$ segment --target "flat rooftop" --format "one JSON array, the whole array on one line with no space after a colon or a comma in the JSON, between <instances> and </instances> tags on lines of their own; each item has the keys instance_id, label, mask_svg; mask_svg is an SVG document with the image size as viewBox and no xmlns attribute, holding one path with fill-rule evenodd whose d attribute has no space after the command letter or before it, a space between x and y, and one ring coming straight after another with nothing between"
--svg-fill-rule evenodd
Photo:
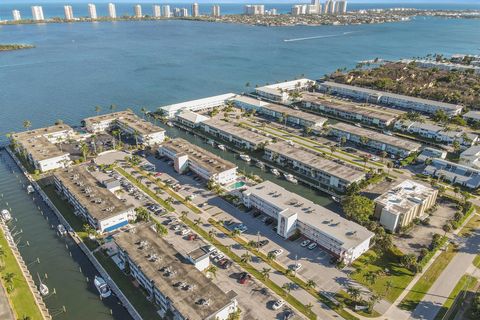
<instances>
[{"instance_id":1,"label":"flat rooftop","mask_svg":"<svg viewBox=\"0 0 480 320\"><path fill-rule=\"evenodd\" d=\"M281 209L286 209L298 214L298 220L339 241L342 247L347 250L357 246L366 240L374 236L374 234L358 224L348 220L335 213L296 194L291 192L272 182L267 180L255 186L252 186L243 192L247 194L252 194L272 204Z\"/></svg>"},{"instance_id":2,"label":"flat rooftop","mask_svg":"<svg viewBox=\"0 0 480 320\"><path fill-rule=\"evenodd\" d=\"M105 121L112 121L131 112L127 111L118 111L120 112L116 112L99 115L83 119L83 121L86 125L98 123Z\"/></svg>"},{"instance_id":3,"label":"flat rooftop","mask_svg":"<svg viewBox=\"0 0 480 320\"><path fill-rule=\"evenodd\" d=\"M193 100L165 106L163 106L157 109L163 110L169 112L175 112L184 109L192 108L207 105L220 105L224 103L228 100L233 98L237 95L233 93L227 93L221 95L213 96L205 98Z\"/></svg>"},{"instance_id":4,"label":"flat rooftop","mask_svg":"<svg viewBox=\"0 0 480 320\"><path fill-rule=\"evenodd\" d=\"M118 246L127 253L129 257L154 284L173 304L176 309L185 317L192 320L196 319L201 320L206 319L229 304L237 295L234 291L224 292L201 272L183 258L182 254L175 250L173 246L157 235L150 223L138 225L134 228L114 235L114 239ZM201 298L209 301L209 305L201 305L197 303ZM186 290L185 286L190 286L190 290ZM178 286L181 282L184 286Z\"/></svg>"},{"instance_id":5,"label":"flat rooftop","mask_svg":"<svg viewBox=\"0 0 480 320\"><path fill-rule=\"evenodd\" d=\"M191 143L184 139L180 138L175 138L163 143L162 147L172 150L178 155L188 155L190 161L195 161L199 165L207 169L211 173L219 173L231 169L238 167L236 165L198 146Z\"/></svg>"},{"instance_id":6,"label":"flat rooftop","mask_svg":"<svg viewBox=\"0 0 480 320\"><path fill-rule=\"evenodd\" d=\"M134 206L125 204L112 193L102 186L99 181L88 172L85 166L77 166L55 172L54 175L70 192L84 208L88 211L91 216L99 221L107 219L134 208Z\"/></svg>"},{"instance_id":7,"label":"flat rooftop","mask_svg":"<svg viewBox=\"0 0 480 320\"><path fill-rule=\"evenodd\" d=\"M250 97L249 96L239 95L234 98L233 101L237 101L241 102L255 106L259 108L268 104L270 103Z\"/></svg>"},{"instance_id":8,"label":"flat rooftop","mask_svg":"<svg viewBox=\"0 0 480 320\"><path fill-rule=\"evenodd\" d=\"M301 78L303 79L299 79L288 81L272 84L263 86L256 88L256 90L265 91L270 91L274 93L275 91L278 95L279 93L279 89L285 90L286 89L293 89L297 86L301 87L309 83L315 84L315 81L305 78Z\"/></svg>"},{"instance_id":9,"label":"flat rooftop","mask_svg":"<svg viewBox=\"0 0 480 320\"><path fill-rule=\"evenodd\" d=\"M470 111L466 113L462 116L465 118L467 118L472 119L476 121L480 120L480 111Z\"/></svg>"},{"instance_id":10,"label":"flat rooftop","mask_svg":"<svg viewBox=\"0 0 480 320\"><path fill-rule=\"evenodd\" d=\"M263 135L242 127L238 126L238 124L232 122L228 122L218 119L210 119L210 120L202 122L206 125L213 128L241 139L253 144L256 145L269 142L271 139Z\"/></svg>"},{"instance_id":11,"label":"flat rooftop","mask_svg":"<svg viewBox=\"0 0 480 320\"><path fill-rule=\"evenodd\" d=\"M354 114L358 114L366 117L375 118L385 121L391 121L397 118L406 112L376 105L360 105L352 103L329 98L325 97L323 94L315 92L306 92L302 94L302 101L318 104L334 109L345 112Z\"/></svg>"},{"instance_id":12,"label":"flat rooftop","mask_svg":"<svg viewBox=\"0 0 480 320\"><path fill-rule=\"evenodd\" d=\"M278 113L284 113L288 115L289 116L298 118L304 120L304 121L313 122L321 125L327 121L327 119L323 117L314 114L291 108L276 104L269 104L262 107L264 109L270 110L274 111Z\"/></svg>"},{"instance_id":13,"label":"flat rooftop","mask_svg":"<svg viewBox=\"0 0 480 320\"><path fill-rule=\"evenodd\" d=\"M339 122L330 126L332 128L359 136L364 136L371 140L377 141L381 143L385 143L396 147L402 149L407 150L412 152L418 150L421 146L421 144L394 136L387 135L379 132Z\"/></svg>"},{"instance_id":14,"label":"flat rooftop","mask_svg":"<svg viewBox=\"0 0 480 320\"><path fill-rule=\"evenodd\" d=\"M424 104L428 105L437 106L444 109L449 109L457 111L462 109L462 106L443 102L433 100L429 100L415 97L397 94L389 92L382 91L366 88L355 86L338 83L329 81L321 82L321 85L331 87L342 88L348 90L352 90L360 92L366 93L373 96L385 96L390 97L396 99L416 102L420 104Z\"/></svg>"},{"instance_id":15,"label":"flat rooftop","mask_svg":"<svg viewBox=\"0 0 480 320\"><path fill-rule=\"evenodd\" d=\"M157 126L139 117L131 111L120 111L87 118L83 120L86 125L98 123L105 121L117 121L137 131L141 135L146 135L155 133L165 131L164 129Z\"/></svg>"},{"instance_id":16,"label":"flat rooftop","mask_svg":"<svg viewBox=\"0 0 480 320\"><path fill-rule=\"evenodd\" d=\"M297 161L309 166L319 171L325 172L348 182L355 182L365 177L365 173L358 169L334 162L328 159L322 157L320 153L295 145L291 145L284 141L279 141L279 142L265 146L265 150L269 150L282 155L295 161Z\"/></svg>"},{"instance_id":17,"label":"flat rooftop","mask_svg":"<svg viewBox=\"0 0 480 320\"><path fill-rule=\"evenodd\" d=\"M429 187L411 180L405 180L375 199L375 202L383 206L388 211L393 214L398 215L403 214L409 211L413 208L421 204L434 193L437 191Z\"/></svg>"},{"instance_id":18,"label":"flat rooftop","mask_svg":"<svg viewBox=\"0 0 480 320\"><path fill-rule=\"evenodd\" d=\"M188 110L183 110L185 111L181 111L177 116L177 118L180 118L193 123L198 123L203 122L206 120L210 119L208 116L202 115L192 111Z\"/></svg>"},{"instance_id":19,"label":"flat rooftop","mask_svg":"<svg viewBox=\"0 0 480 320\"><path fill-rule=\"evenodd\" d=\"M39 161L62 156L70 154L63 151L53 142L48 139L48 136L59 132L70 131L74 131L71 127L65 124L62 124L16 133L12 135L12 138L24 148L36 161Z\"/></svg>"}]
</instances>

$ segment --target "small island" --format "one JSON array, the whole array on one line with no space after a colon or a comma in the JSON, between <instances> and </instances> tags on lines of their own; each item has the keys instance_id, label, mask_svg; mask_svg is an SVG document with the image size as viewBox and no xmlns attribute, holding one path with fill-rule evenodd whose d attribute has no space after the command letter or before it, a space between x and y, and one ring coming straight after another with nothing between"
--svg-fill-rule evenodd
<instances>
[{"instance_id":1,"label":"small island","mask_svg":"<svg viewBox=\"0 0 480 320\"><path fill-rule=\"evenodd\" d=\"M0 44L0 51L9 51L25 49L30 49L35 47L34 45L26 44Z\"/></svg>"}]
</instances>

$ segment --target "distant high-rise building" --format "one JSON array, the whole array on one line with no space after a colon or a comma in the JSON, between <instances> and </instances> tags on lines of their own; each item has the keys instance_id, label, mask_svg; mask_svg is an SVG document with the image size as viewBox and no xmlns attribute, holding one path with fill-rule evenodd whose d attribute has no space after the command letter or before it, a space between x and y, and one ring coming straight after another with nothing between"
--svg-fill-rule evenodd
<instances>
[{"instance_id":1,"label":"distant high-rise building","mask_svg":"<svg viewBox=\"0 0 480 320\"><path fill-rule=\"evenodd\" d=\"M97 13L95 4L88 4L88 9L89 17L92 19L97 19Z\"/></svg>"},{"instance_id":2,"label":"distant high-rise building","mask_svg":"<svg viewBox=\"0 0 480 320\"><path fill-rule=\"evenodd\" d=\"M311 14L320 14L322 12L321 9L322 7L320 3L320 0L312 0L311 3L312 6L314 6L314 10L311 9L310 11L312 11Z\"/></svg>"},{"instance_id":3,"label":"distant high-rise building","mask_svg":"<svg viewBox=\"0 0 480 320\"><path fill-rule=\"evenodd\" d=\"M220 15L220 6L218 5L213 5L212 8L212 16L216 17L220 17L221 13Z\"/></svg>"},{"instance_id":4,"label":"distant high-rise building","mask_svg":"<svg viewBox=\"0 0 480 320\"><path fill-rule=\"evenodd\" d=\"M162 7L163 11L163 17L170 18L171 16L171 12L170 7L169 5L165 5Z\"/></svg>"},{"instance_id":5,"label":"distant high-rise building","mask_svg":"<svg viewBox=\"0 0 480 320\"><path fill-rule=\"evenodd\" d=\"M245 5L245 14L248 15L264 15L265 12L264 5Z\"/></svg>"},{"instance_id":6,"label":"distant high-rise building","mask_svg":"<svg viewBox=\"0 0 480 320\"><path fill-rule=\"evenodd\" d=\"M64 11L65 19L68 20L72 20L74 19L72 6L70 5L65 5L64 7Z\"/></svg>"},{"instance_id":7,"label":"distant high-rise building","mask_svg":"<svg viewBox=\"0 0 480 320\"><path fill-rule=\"evenodd\" d=\"M43 8L40 6L33 6L31 7L32 15L32 19L35 21L43 21L44 19Z\"/></svg>"},{"instance_id":8,"label":"distant high-rise building","mask_svg":"<svg viewBox=\"0 0 480 320\"><path fill-rule=\"evenodd\" d=\"M141 5L138 4L134 6L134 14L135 18L142 18L142 10Z\"/></svg>"},{"instance_id":9,"label":"distant high-rise building","mask_svg":"<svg viewBox=\"0 0 480 320\"><path fill-rule=\"evenodd\" d=\"M161 9L160 5L153 5L153 17L157 18L161 17Z\"/></svg>"},{"instance_id":10,"label":"distant high-rise building","mask_svg":"<svg viewBox=\"0 0 480 320\"><path fill-rule=\"evenodd\" d=\"M347 1L338 1L337 4L337 8L336 12L342 14L347 12Z\"/></svg>"},{"instance_id":11,"label":"distant high-rise building","mask_svg":"<svg viewBox=\"0 0 480 320\"><path fill-rule=\"evenodd\" d=\"M115 4L111 3L109 3L108 6L108 10L109 18L115 19L117 17L116 13L116 9Z\"/></svg>"},{"instance_id":12,"label":"distant high-rise building","mask_svg":"<svg viewBox=\"0 0 480 320\"><path fill-rule=\"evenodd\" d=\"M14 21L18 21L21 20L21 15L19 10L13 10L12 13L13 19Z\"/></svg>"},{"instance_id":13,"label":"distant high-rise building","mask_svg":"<svg viewBox=\"0 0 480 320\"><path fill-rule=\"evenodd\" d=\"M188 10L185 8L181 8L179 11L179 16L182 17L188 17Z\"/></svg>"},{"instance_id":14,"label":"distant high-rise building","mask_svg":"<svg viewBox=\"0 0 480 320\"><path fill-rule=\"evenodd\" d=\"M199 15L199 7L198 3L193 3L192 6L192 17L198 17Z\"/></svg>"}]
</instances>

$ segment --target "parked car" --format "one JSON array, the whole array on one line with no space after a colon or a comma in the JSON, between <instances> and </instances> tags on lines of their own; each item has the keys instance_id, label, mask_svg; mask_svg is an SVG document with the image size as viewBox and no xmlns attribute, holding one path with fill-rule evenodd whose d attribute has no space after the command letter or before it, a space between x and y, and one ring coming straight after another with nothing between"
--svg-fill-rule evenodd
<instances>
[{"instance_id":1,"label":"parked car","mask_svg":"<svg viewBox=\"0 0 480 320\"><path fill-rule=\"evenodd\" d=\"M249 280L251 280L251 276L247 273L246 272L242 272L240 275L239 279L239 283L241 284L245 284L248 283Z\"/></svg>"},{"instance_id":2,"label":"parked car","mask_svg":"<svg viewBox=\"0 0 480 320\"><path fill-rule=\"evenodd\" d=\"M258 242L258 247L262 247L268 244L269 242L269 240L265 239L266 240L262 240Z\"/></svg>"},{"instance_id":3,"label":"parked car","mask_svg":"<svg viewBox=\"0 0 480 320\"><path fill-rule=\"evenodd\" d=\"M314 249L318 246L317 243L313 242L314 243L311 243L308 247L309 250L313 250Z\"/></svg>"},{"instance_id":4,"label":"parked car","mask_svg":"<svg viewBox=\"0 0 480 320\"><path fill-rule=\"evenodd\" d=\"M254 216L255 218L261 215L261 213L257 211L256 210L253 214L253 218Z\"/></svg>"},{"instance_id":5,"label":"parked car","mask_svg":"<svg viewBox=\"0 0 480 320\"><path fill-rule=\"evenodd\" d=\"M300 245L303 247L305 247L309 245L311 241L307 239L303 241L302 241Z\"/></svg>"},{"instance_id":6,"label":"parked car","mask_svg":"<svg viewBox=\"0 0 480 320\"><path fill-rule=\"evenodd\" d=\"M273 310L277 310L281 308L284 304L285 306L285 301L283 300L276 300L272 306Z\"/></svg>"},{"instance_id":7,"label":"parked car","mask_svg":"<svg viewBox=\"0 0 480 320\"><path fill-rule=\"evenodd\" d=\"M297 262L296 264L290 266L290 269L296 272L300 270L302 266L301 264Z\"/></svg>"},{"instance_id":8,"label":"parked car","mask_svg":"<svg viewBox=\"0 0 480 320\"><path fill-rule=\"evenodd\" d=\"M288 320L292 319L295 315L295 314L291 309L287 309L287 311L286 309L283 315L283 320Z\"/></svg>"},{"instance_id":9,"label":"parked car","mask_svg":"<svg viewBox=\"0 0 480 320\"><path fill-rule=\"evenodd\" d=\"M266 219L265 224L265 225L269 225L273 223L274 222L274 218L269 217L269 218Z\"/></svg>"},{"instance_id":10,"label":"parked car","mask_svg":"<svg viewBox=\"0 0 480 320\"><path fill-rule=\"evenodd\" d=\"M283 252L283 250L281 249L277 249L272 251L271 251L276 257L280 256Z\"/></svg>"}]
</instances>

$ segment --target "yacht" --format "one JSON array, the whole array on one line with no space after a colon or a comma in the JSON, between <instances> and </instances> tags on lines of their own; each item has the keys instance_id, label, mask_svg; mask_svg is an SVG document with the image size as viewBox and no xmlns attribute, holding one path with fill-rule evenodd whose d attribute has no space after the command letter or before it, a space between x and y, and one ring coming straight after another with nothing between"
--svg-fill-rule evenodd
<instances>
[{"instance_id":1,"label":"yacht","mask_svg":"<svg viewBox=\"0 0 480 320\"><path fill-rule=\"evenodd\" d=\"M1 219L5 221L6 222L10 221L12 217L11 216L10 212L6 209L3 209L1 212Z\"/></svg>"},{"instance_id":2,"label":"yacht","mask_svg":"<svg viewBox=\"0 0 480 320\"><path fill-rule=\"evenodd\" d=\"M173 122L169 121L165 124L170 127L174 127L174 126Z\"/></svg>"},{"instance_id":3,"label":"yacht","mask_svg":"<svg viewBox=\"0 0 480 320\"><path fill-rule=\"evenodd\" d=\"M244 154L240 154L240 158L245 161L248 162L252 161L251 160L251 157L250 159L249 155Z\"/></svg>"},{"instance_id":4,"label":"yacht","mask_svg":"<svg viewBox=\"0 0 480 320\"><path fill-rule=\"evenodd\" d=\"M285 179L290 182L292 183L296 183L294 184L298 183L298 181L292 174L284 174Z\"/></svg>"},{"instance_id":5,"label":"yacht","mask_svg":"<svg viewBox=\"0 0 480 320\"><path fill-rule=\"evenodd\" d=\"M280 177L280 172L275 168L273 168L269 171L271 171L271 173L278 177L279 175Z\"/></svg>"},{"instance_id":6,"label":"yacht","mask_svg":"<svg viewBox=\"0 0 480 320\"><path fill-rule=\"evenodd\" d=\"M110 296L111 295L111 291L104 279L98 276L96 276L95 275L94 284L97 289L99 293L102 298L106 298Z\"/></svg>"},{"instance_id":7,"label":"yacht","mask_svg":"<svg viewBox=\"0 0 480 320\"><path fill-rule=\"evenodd\" d=\"M208 144L212 146L216 145L215 144L214 140L210 139L207 140L207 144Z\"/></svg>"},{"instance_id":8,"label":"yacht","mask_svg":"<svg viewBox=\"0 0 480 320\"><path fill-rule=\"evenodd\" d=\"M67 231L65 227L61 224L60 223L57 227L57 229L59 233L61 236L65 236L67 233Z\"/></svg>"},{"instance_id":9,"label":"yacht","mask_svg":"<svg viewBox=\"0 0 480 320\"><path fill-rule=\"evenodd\" d=\"M225 151L226 149L225 145L221 144L219 144L218 147L220 150Z\"/></svg>"},{"instance_id":10,"label":"yacht","mask_svg":"<svg viewBox=\"0 0 480 320\"><path fill-rule=\"evenodd\" d=\"M256 164L257 167L263 170L265 168L265 164L263 162L259 161L257 161Z\"/></svg>"},{"instance_id":11,"label":"yacht","mask_svg":"<svg viewBox=\"0 0 480 320\"><path fill-rule=\"evenodd\" d=\"M37 272L37 275L40 283L39 286L39 290L41 295L43 296L47 296L49 293L49 288L42 282L40 277Z\"/></svg>"},{"instance_id":12,"label":"yacht","mask_svg":"<svg viewBox=\"0 0 480 320\"><path fill-rule=\"evenodd\" d=\"M27 188L27 192L28 194L36 192L35 191L35 190L32 185L28 185Z\"/></svg>"}]
</instances>

